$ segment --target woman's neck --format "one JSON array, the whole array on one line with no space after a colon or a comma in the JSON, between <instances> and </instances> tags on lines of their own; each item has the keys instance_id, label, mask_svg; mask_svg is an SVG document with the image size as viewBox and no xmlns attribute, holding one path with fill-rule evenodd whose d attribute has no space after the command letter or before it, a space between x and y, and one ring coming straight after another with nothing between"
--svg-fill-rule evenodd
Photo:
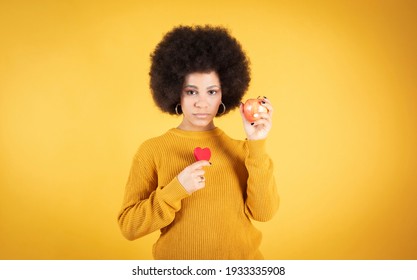
<instances>
[{"instance_id":1,"label":"woman's neck","mask_svg":"<svg viewBox=\"0 0 417 280\"><path fill-rule=\"evenodd\" d=\"M211 121L208 125L204 126L198 126L190 124L184 121L182 121L177 128L181 130L188 131L207 131L212 130L216 128L213 121Z\"/></svg>"}]
</instances>

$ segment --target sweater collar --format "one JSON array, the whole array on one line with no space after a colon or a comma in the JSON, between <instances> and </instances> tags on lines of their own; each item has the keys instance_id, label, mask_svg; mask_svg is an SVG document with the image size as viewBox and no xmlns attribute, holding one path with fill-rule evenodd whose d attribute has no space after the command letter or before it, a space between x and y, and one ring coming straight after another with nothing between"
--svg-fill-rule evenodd
<instances>
[{"instance_id":1,"label":"sweater collar","mask_svg":"<svg viewBox=\"0 0 417 280\"><path fill-rule=\"evenodd\" d=\"M224 133L219 127L213 128L215 129L204 131L188 131L175 128L170 129L169 132L174 134L177 136L189 138L198 139L208 138L215 137L219 136Z\"/></svg>"}]
</instances>

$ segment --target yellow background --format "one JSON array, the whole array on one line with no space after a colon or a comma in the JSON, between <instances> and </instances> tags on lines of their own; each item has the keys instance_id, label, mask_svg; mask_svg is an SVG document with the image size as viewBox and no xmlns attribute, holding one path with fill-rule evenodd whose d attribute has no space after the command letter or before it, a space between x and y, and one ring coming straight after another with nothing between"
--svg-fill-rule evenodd
<instances>
[{"instance_id":1,"label":"yellow background","mask_svg":"<svg viewBox=\"0 0 417 280\"><path fill-rule=\"evenodd\" d=\"M416 1L225 1L221 0L205 1L0 1L0 259L149 259L156 233L132 242L123 239L116 221L132 157L142 140L161 134L179 123L179 118L160 113L151 100L148 83L149 55L164 33L179 24L220 24L228 27L241 42L251 59L253 77L247 97L266 96L275 104L274 126L269 138L268 150L275 163L281 201L279 212L271 222L256 224L264 233L262 249L266 259L417 259L417 117ZM239 113L235 111L215 123L233 137L244 138Z\"/></svg>"}]
</instances>

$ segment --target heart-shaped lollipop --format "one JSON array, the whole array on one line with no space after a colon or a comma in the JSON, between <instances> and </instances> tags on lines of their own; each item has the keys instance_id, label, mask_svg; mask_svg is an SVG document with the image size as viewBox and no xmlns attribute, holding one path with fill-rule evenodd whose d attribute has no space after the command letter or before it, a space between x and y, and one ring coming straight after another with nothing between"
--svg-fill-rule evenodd
<instances>
[{"instance_id":1,"label":"heart-shaped lollipop","mask_svg":"<svg viewBox=\"0 0 417 280\"><path fill-rule=\"evenodd\" d=\"M196 160L196 161L205 160L209 161L211 156L211 152L209 148L208 147L204 148L198 147L194 149L194 156Z\"/></svg>"}]
</instances>

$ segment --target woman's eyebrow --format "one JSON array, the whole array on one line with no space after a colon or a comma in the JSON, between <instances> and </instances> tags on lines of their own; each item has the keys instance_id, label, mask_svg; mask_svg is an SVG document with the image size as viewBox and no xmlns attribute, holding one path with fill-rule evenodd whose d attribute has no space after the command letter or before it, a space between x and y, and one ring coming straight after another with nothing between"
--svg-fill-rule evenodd
<instances>
[{"instance_id":1,"label":"woman's eyebrow","mask_svg":"<svg viewBox=\"0 0 417 280\"><path fill-rule=\"evenodd\" d=\"M198 87L194 85L185 85L184 88L191 88L198 89ZM216 85L212 85L208 87L207 88L207 89L218 88L220 88L220 86Z\"/></svg>"}]
</instances>

